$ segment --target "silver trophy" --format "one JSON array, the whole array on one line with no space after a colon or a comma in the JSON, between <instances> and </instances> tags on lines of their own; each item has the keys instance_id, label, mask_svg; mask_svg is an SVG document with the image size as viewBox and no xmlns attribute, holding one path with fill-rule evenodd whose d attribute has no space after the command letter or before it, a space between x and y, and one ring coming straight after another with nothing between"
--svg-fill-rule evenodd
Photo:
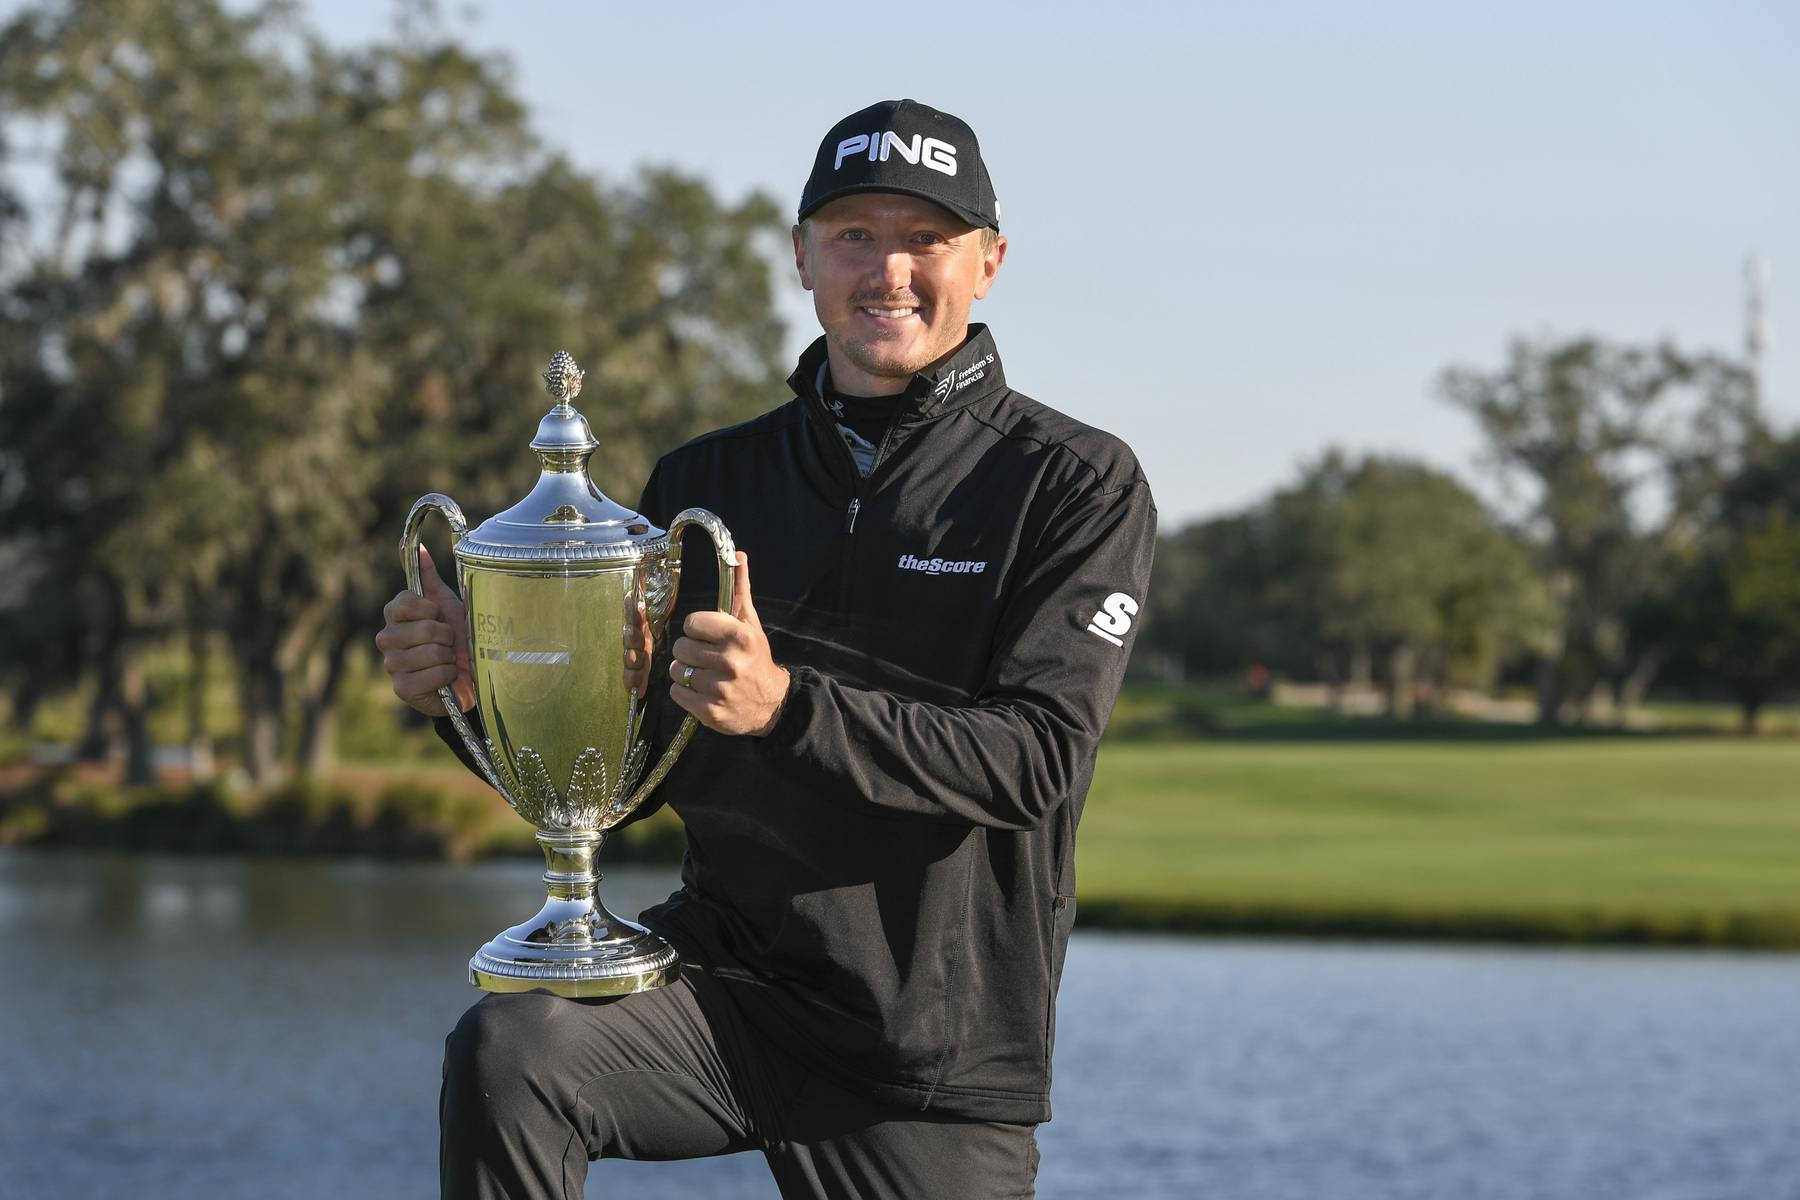
<instances>
[{"instance_id":1,"label":"silver trophy","mask_svg":"<svg viewBox=\"0 0 1800 1200\"><path fill-rule=\"evenodd\" d=\"M531 446L541 460L542 473L528 496L470 532L458 504L436 492L420 498L408 515L400 549L409 588L422 595L419 535L426 514L436 509L451 526L460 589L467 612L477 707L486 737L478 737L448 687L439 691L454 726L487 780L519 815L537 826L549 897L536 916L499 934L470 959L470 981L491 992L514 992L540 988L576 998L629 993L658 987L674 976L678 956L662 938L607 911L599 898L596 859L608 830L629 815L661 781L696 731L696 719L687 716L656 764L645 774L648 745L639 735L645 707L632 686L649 683L651 647L665 628L678 591L682 530L697 524L710 535L720 561L718 607L731 609L734 545L722 521L705 509L687 508L664 531L604 496L588 479L587 460L598 444L585 417L572 407L584 374L567 351L556 353L543 376L556 405L542 418Z\"/></svg>"}]
</instances>

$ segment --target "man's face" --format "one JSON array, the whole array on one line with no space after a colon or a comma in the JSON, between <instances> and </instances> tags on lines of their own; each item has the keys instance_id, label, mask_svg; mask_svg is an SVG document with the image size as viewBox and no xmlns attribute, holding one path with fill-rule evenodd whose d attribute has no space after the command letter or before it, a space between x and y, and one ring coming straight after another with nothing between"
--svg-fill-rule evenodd
<instances>
[{"instance_id":1,"label":"man's face","mask_svg":"<svg viewBox=\"0 0 1800 1200\"><path fill-rule=\"evenodd\" d=\"M1003 237L983 251L981 231L928 200L894 193L862 193L839 198L821 207L793 232L796 261L803 285L814 294L815 311L826 336L834 385L853 394L880 395L902 391L912 375L952 353L965 340L971 303L988 293L1007 248Z\"/></svg>"}]
</instances>

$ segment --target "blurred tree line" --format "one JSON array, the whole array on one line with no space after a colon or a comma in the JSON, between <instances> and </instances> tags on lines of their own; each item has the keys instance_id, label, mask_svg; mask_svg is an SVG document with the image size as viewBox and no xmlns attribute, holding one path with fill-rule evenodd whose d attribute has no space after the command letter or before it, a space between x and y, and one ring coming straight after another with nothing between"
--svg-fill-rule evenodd
<instances>
[{"instance_id":1,"label":"blurred tree line","mask_svg":"<svg viewBox=\"0 0 1800 1200\"><path fill-rule=\"evenodd\" d=\"M396 551L401 516L423 491L450 491L473 514L496 511L521 492L543 360L566 346L588 367L587 407L601 437L594 476L627 503L659 450L784 398L769 268L785 223L765 196L726 204L699 181L661 170L606 187L535 142L503 63L469 56L421 6L405 10L390 42L346 49L328 47L283 3L228 7L215 0L67 0L28 7L0 30L0 676L21 725L47 697L89 681L84 756L123 758L134 781L151 774L149 651L184 646L187 739L201 762L211 742L202 683L224 658L237 685L245 768L260 785L290 762L314 771L331 763L340 688L400 579ZM1654 681L1730 690L1747 718L1800 677L1800 436L1775 437L1760 420L1750 373L1721 356L1580 340L1515 344L1500 369L1446 371L1440 391L1478 423L1517 512L1505 521L1453 477L1417 462L1329 453L1261 505L1164 533L1136 666L1179 676L1265 671L1364 693L1378 687L1397 714L1510 679L1531 685L1543 721L1582 720L1601 699L1620 713Z\"/></svg>"},{"instance_id":2,"label":"blurred tree line","mask_svg":"<svg viewBox=\"0 0 1800 1200\"><path fill-rule=\"evenodd\" d=\"M426 5L404 10L390 42L349 49L329 48L283 3L228 7L217 0L69 0L32 6L0 29L0 552L0 677L24 723L47 693L93 679L84 755L123 754L133 781L151 774L145 651L182 641L196 682L223 650L238 681L245 768L258 784L279 773L285 746L306 769L331 762L335 707L350 655L368 652L382 605L401 583L396 550L403 514L420 493L443 489L477 515L514 501L529 478L528 437L545 399L537 375L552 350L569 347L587 369L586 406L601 440L594 477L628 504L659 450L781 400L781 327L773 312L769 253L785 227L766 196L726 204L696 180L652 169L625 187L605 187L534 143L503 63L470 56L447 38ZM204 687L187 686L190 742L205 749Z\"/></svg>"},{"instance_id":3,"label":"blurred tree line","mask_svg":"<svg viewBox=\"0 0 1800 1200\"><path fill-rule=\"evenodd\" d=\"M1777 438L1759 416L1754 377L1743 365L1722 356L1580 339L1514 343L1499 370L1450 369L1440 378L1440 395L1478 422L1491 463L1519 515L1506 522L1456 479L1419 463L1373 455L1354 462L1334 451L1302 471L1299 481L1251 508L1163 534L1137 669L1167 675L1278 675L1384 695L1390 713L1409 715L1423 695L1440 702L1457 687L1489 694L1505 678L1530 684L1542 723L1586 720L1600 705L1620 719L1655 680L1730 694L1741 705L1747 729L1777 691L1800 684L1800 433Z\"/></svg>"}]
</instances>

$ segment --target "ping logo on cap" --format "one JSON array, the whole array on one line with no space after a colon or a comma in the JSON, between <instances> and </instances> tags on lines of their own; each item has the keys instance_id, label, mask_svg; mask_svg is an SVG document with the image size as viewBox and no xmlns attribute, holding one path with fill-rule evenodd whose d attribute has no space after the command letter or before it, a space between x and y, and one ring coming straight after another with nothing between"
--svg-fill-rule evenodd
<instances>
[{"instance_id":1,"label":"ping logo on cap","mask_svg":"<svg viewBox=\"0 0 1800 1200\"><path fill-rule=\"evenodd\" d=\"M891 152L897 152L908 164L921 165L952 177L957 173L956 146L939 139L915 134L907 141L891 130L867 134L857 134L838 143L833 170L841 169L845 159L865 151L869 162L887 161Z\"/></svg>"}]
</instances>

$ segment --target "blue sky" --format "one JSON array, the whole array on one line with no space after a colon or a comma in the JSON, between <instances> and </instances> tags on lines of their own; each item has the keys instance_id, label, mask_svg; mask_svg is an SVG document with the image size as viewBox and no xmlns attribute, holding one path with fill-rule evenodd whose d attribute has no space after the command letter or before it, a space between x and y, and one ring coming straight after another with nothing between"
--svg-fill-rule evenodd
<instances>
[{"instance_id":1,"label":"blue sky","mask_svg":"<svg viewBox=\"0 0 1800 1200\"><path fill-rule=\"evenodd\" d=\"M1433 379L1446 364L1498 365L1510 336L1585 333L1740 352L1744 327L1744 258L1758 250L1774 269L1765 386L1769 410L1785 427L1800 422L1800 12L1793 3L1147 5L1131 3L866 6L516 2L445 7L450 26L471 47L509 53L541 136L586 169L616 180L644 162L679 166L733 196L755 186L793 203L819 137L839 117L877 99L908 95L960 114L977 129L1001 199L1011 251L996 290L975 312L993 326L1013 386L1126 438L1140 454L1167 527L1257 500L1329 445L1417 455L1487 487L1471 422L1433 396ZM388 7L368 0L306 0L312 21L336 41L384 34ZM816 334L809 303L787 273L783 302L795 350Z\"/></svg>"}]
</instances>

